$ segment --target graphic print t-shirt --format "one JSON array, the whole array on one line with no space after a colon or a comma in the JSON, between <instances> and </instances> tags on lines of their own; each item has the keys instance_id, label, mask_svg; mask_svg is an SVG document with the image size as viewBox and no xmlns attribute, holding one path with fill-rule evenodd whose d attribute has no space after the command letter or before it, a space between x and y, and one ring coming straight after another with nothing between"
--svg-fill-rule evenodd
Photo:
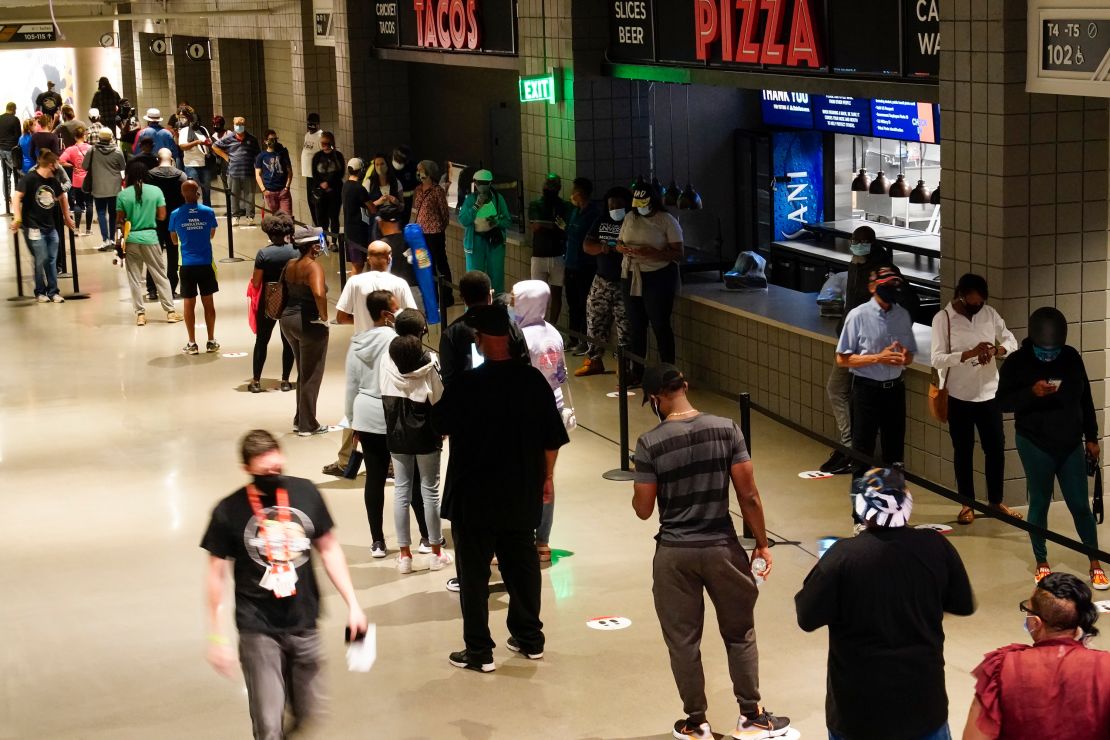
<instances>
[{"instance_id":1,"label":"graphic print t-shirt","mask_svg":"<svg viewBox=\"0 0 1110 740\"><path fill-rule=\"evenodd\" d=\"M588 238L597 240L610 251L604 252L596 257L597 271L598 276L611 281L619 280L621 264L624 255L614 250L619 237L623 221L613 221L606 212L601 215L588 234Z\"/></svg>"},{"instance_id":2,"label":"graphic print t-shirt","mask_svg":"<svg viewBox=\"0 0 1110 740\"><path fill-rule=\"evenodd\" d=\"M62 188L56 178L44 178L35 170L31 170L20 182L18 189L23 194L22 205L22 220L25 227L43 230L55 228L54 212L58 208L57 199L63 192Z\"/></svg>"},{"instance_id":3,"label":"graphic print t-shirt","mask_svg":"<svg viewBox=\"0 0 1110 740\"><path fill-rule=\"evenodd\" d=\"M309 480L287 477L284 482L289 496L290 521L284 525L279 523L275 495L262 495L260 502L267 521L261 525L253 514L245 488L241 488L221 501L214 509L210 523L200 546L215 556L233 560L236 623L240 632L271 634L296 633L314 627L319 613L319 594L311 562L311 542L333 529L333 521L318 489ZM284 551L279 539L284 534L289 544L289 553L297 573L296 594L281 599L259 585L267 566L265 540L266 531L277 540L271 549L276 558L282 558Z\"/></svg>"},{"instance_id":4,"label":"graphic print t-shirt","mask_svg":"<svg viewBox=\"0 0 1110 740\"><path fill-rule=\"evenodd\" d=\"M183 266L212 265L213 260L211 233L218 225L213 209L200 204L186 204L174 210L169 219L169 229L177 234L179 242L181 259L179 263Z\"/></svg>"}]
</instances>

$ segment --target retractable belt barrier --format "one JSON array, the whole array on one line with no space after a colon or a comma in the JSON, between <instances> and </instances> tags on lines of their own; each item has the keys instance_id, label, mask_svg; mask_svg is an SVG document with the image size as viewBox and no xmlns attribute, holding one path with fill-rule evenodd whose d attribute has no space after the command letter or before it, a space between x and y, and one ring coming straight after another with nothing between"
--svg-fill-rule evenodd
<instances>
[{"instance_id":1,"label":"retractable belt barrier","mask_svg":"<svg viewBox=\"0 0 1110 740\"><path fill-rule=\"evenodd\" d=\"M73 286L72 292L63 296L67 299L79 300L89 298L90 294L81 292L80 288L75 235L75 230L62 228L68 234L69 266L70 270L68 278L72 280ZM26 295L23 284L23 274L20 241L22 230L18 230L12 233L12 242L14 251L17 292L16 296L10 296L7 300L11 301L30 300L31 296ZM66 244L59 244L59 249L66 250ZM35 267L32 262L32 278ZM27 247L30 251L30 243Z\"/></svg>"}]
</instances>

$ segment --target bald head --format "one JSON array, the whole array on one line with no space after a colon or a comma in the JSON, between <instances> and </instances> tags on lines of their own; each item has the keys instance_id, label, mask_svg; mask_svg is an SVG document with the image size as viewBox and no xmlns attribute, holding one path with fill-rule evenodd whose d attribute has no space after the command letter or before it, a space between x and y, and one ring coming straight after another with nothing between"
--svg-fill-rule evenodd
<instances>
[{"instance_id":1,"label":"bald head","mask_svg":"<svg viewBox=\"0 0 1110 740\"><path fill-rule=\"evenodd\" d=\"M160 165L172 165L174 161L174 157L171 150L163 147L164 148L159 149L157 153Z\"/></svg>"},{"instance_id":2,"label":"bald head","mask_svg":"<svg viewBox=\"0 0 1110 740\"><path fill-rule=\"evenodd\" d=\"M385 272L389 271L389 264L392 253L392 249L388 243L380 240L375 240L369 245L367 263L369 268L374 271Z\"/></svg>"},{"instance_id":3,"label":"bald head","mask_svg":"<svg viewBox=\"0 0 1110 740\"><path fill-rule=\"evenodd\" d=\"M200 188L197 182L193 180L186 180L181 186L181 192L186 202L190 204L197 204L200 192Z\"/></svg>"}]
</instances>

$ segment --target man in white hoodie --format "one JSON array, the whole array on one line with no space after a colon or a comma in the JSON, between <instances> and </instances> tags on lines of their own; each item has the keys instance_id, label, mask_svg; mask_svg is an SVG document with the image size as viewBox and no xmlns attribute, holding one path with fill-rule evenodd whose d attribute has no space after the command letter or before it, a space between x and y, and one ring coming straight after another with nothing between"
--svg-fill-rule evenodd
<instances>
[{"instance_id":1,"label":"man in white hoodie","mask_svg":"<svg viewBox=\"0 0 1110 740\"><path fill-rule=\"evenodd\" d=\"M568 375L564 357L564 344L561 334L553 325L545 321L551 290L548 284L541 280L524 280L515 284L512 289L512 303L517 323L520 327L528 346L532 366L541 372L553 392L558 410L562 415L569 406L564 395L564 386ZM553 501L544 504L540 525L536 532L536 547L541 562L551 561L549 541L553 523Z\"/></svg>"}]
</instances>

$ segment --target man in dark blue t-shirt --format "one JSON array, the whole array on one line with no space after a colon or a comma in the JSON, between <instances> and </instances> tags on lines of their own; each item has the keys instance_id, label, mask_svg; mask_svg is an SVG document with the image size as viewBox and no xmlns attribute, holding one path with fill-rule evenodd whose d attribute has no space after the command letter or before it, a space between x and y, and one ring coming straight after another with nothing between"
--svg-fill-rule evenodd
<instances>
[{"instance_id":1,"label":"man in dark blue t-shirt","mask_svg":"<svg viewBox=\"0 0 1110 740\"><path fill-rule=\"evenodd\" d=\"M198 292L201 297L208 338L205 350L210 353L218 351L221 345L214 339L215 313L213 294L219 290L213 260L212 242L217 230L217 222L213 209L198 203L201 188L195 181L189 180L182 184L181 189L186 203L172 212L169 221L172 242L180 248L180 287L184 302L185 323L188 334L188 342L182 350L187 354L196 355L200 352L195 340L195 308Z\"/></svg>"},{"instance_id":2,"label":"man in dark blue t-shirt","mask_svg":"<svg viewBox=\"0 0 1110 740\"><path fill-rule=\"evenodd\" d=\"M255 179L263 195L266 210L273 213L280 211L292 216L292 204L290 190L292 171L288 149L278 142L278 137L274 129L268 129L264 136L264 148L256 157L254 163Z\"/></svg>"}]
</instances>

